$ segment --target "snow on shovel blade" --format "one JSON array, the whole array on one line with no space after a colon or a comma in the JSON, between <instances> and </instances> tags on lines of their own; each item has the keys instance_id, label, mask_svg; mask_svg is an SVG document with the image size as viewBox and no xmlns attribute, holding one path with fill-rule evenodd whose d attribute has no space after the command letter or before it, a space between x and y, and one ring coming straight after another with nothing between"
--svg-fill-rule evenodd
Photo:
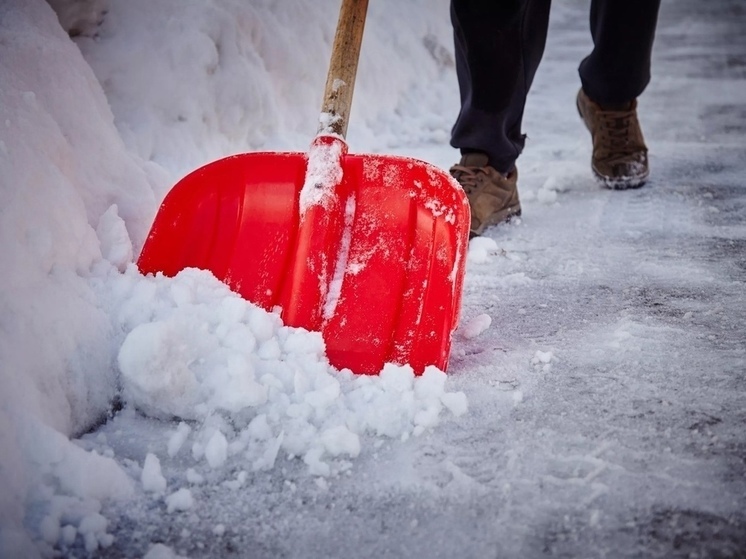
<instances>
[{"instance_id":1,"label":"snow on shovel blade","mask_svg":"<svg viewBox=\"0 0 746 559\"><path fill-rule=\"evenodd\" d=\"M268 310L279 306L285 324L323 333L330 363L339 369L348 368L357 373L377 374L387 362L411 365L418 374L429 364L446 370L452 334L458 323L470 218L465 193L448 174L424 162L405 157L347 154L346 142L334 136L318 136L308 153L250 153L228 157L209 164L184 177L167 195L157 215L138 261L140 271L171 276L188 267L207 269L244 298Z\"/></svg>"}]
</instances>

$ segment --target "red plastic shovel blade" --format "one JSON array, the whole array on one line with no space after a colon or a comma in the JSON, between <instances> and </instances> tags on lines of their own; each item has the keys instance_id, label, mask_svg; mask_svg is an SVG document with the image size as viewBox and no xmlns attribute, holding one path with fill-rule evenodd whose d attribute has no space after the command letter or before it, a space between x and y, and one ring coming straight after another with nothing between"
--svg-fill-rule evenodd
<instances>
[{"instance_id":1,"label":"red plastic shovel blade","mask_svg":"<svg viewBox=\"0 0 746 559\"><path fill-rule=\"evenodd\" d=\"M269 310L280 305L285 324L322 332L330 362L339 369L348 368L357 373L377 374L387 362L411 365L418 374L429 364L446 370L452 334L458 323L470 218L465 194L449 175L426 163L405 157L346 154L346 146L340 157L343 176L328 203L299 207L309 158L306 153L251 153L229 157L204 166L182 179L167 195L157 215L137 264L143 273L162 272L170 277L188 266L209 270L244 298Z\"/></svg>"}]
</instances>

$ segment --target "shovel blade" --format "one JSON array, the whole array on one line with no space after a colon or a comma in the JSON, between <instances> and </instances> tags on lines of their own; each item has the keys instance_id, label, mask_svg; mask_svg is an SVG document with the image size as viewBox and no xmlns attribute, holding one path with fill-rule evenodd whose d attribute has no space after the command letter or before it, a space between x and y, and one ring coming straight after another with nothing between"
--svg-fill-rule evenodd
<instances>
[{"instance_id":1,"label":"shovel blade","mask_svg":"<svg viewBox=\"0 0 746 559\"><path fill-rule=\"evenodd\" d=\"M420 374L428 364L446 370L452 334L458 324L470 219L468 205L463 191L448 174L422 161L396 156L341 154L342 178L330 203L303 209L298 206L308 163L307 153L246 153L221 159L194 171L176 184L163 201L137 263L142 273L161 272L171 277L188 266L208 270L244 298L270 311L279 306L285 324L323 333L330 363L339 369L347 368L356 373L377 374L385 363L409 364Z\"/></svg>"}]
</instances>

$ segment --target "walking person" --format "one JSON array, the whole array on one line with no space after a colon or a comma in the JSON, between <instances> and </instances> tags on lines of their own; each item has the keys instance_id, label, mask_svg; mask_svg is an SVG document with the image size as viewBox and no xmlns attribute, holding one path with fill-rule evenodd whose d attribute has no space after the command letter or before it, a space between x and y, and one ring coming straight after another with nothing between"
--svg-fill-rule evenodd
<instances>
[{"instance_id":1,"label":"walking person","mask_svg":"<svg viewBox=\"0 0 746 559\"><path fill-rule=\"evenodd\" d=\"M521 213L517 184L518 174L515 162L524 148L525 138L521 126L527 95L544 51L551 0L451 0L451 17L454 33L457 75L461 99L461 109L452 131L451 145L461 151L461 161L449 170L467 193L472 213L471 236L481 235L487 227L507 221ZM597 179L609 189L637 188L644 184L649 174L647 150L637 116L637 98L649 83L652 50L660 0L590 0L590 30L594 46L591 53L579 65L581 88L577 96L577 109L592 137L593 149L591 168Z\"/></svg>"}]
</instances>

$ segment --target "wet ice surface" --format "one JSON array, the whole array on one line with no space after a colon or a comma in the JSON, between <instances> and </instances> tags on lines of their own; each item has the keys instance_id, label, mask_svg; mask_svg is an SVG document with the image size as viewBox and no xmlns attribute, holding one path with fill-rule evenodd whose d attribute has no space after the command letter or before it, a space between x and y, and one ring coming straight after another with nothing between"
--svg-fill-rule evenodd
<instances>
[{"instance_id":1,"label":"wet ice surface","mask_svg":"<svg viewBox=\"0 0 746 559\"><path fill-rule=\"evenodd\" d=\"M366 446L350 470L323 480L309 475L304 463L280 457L271 472L254 472L230 458L219 468L189 472L188 452L169 457L168 445L177 424L125 412L82 440L85 447L114 450L117 460L135 478L148 453L157 454L169 491L160 499L139 487L133 501L107 504L104 511L117 543L101 553L108 558L143 554L157 541L188 557L386 557L639 557L740 556L746 548L746 232L745 148L746 14L735 0L699 6L693 1L664 4L654 62L654 80L640 104L642 124L651 152L651 181L643 189L624 192L601 190L590 177L590 144L574 111L575 66L587 49L584 4L561 10L553 21L547 53L528 106L525 128L531 138L520 164L524 216L521 222L487 231L494 245L469 262L463 313L464 324L489 314L492 325L472 337L457 334L451 359L449 388L467 393L470 413L443 421L435 432L406 440ZM416 148L447 167L454 155L448 147L427 145ZM183 493L166 501L169 493L189 488L191 500Z\"/></svg>"}]
</instances>

